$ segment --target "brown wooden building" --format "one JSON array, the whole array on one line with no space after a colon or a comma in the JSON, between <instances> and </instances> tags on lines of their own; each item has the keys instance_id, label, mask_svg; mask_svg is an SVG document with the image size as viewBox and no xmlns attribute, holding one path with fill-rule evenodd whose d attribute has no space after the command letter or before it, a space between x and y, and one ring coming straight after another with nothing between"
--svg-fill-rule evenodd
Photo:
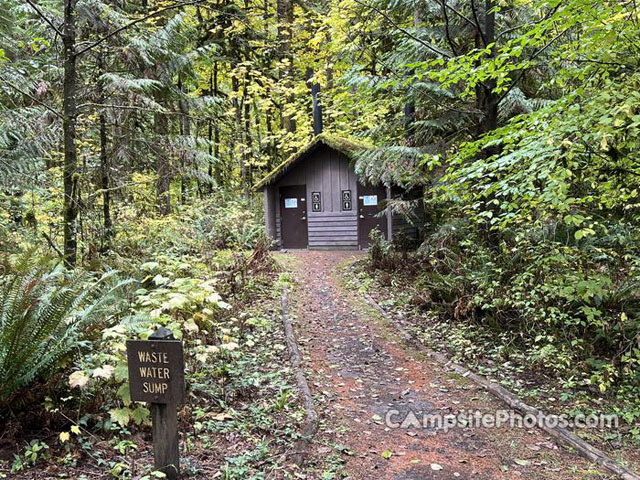
<instances>
[{"instance_id":1,"label":"brown wooden building","mask_svg":"<svg viewBox=\"0 0 640 480\"><path fill-rule=\"evenodd\" d=\"M323 132L314 138L310 143L277 167L255 186L263 192L266 229L268 235L275 240L278 247L296 249L300 248L319 249L355 249L368 247L370 231L377 227L390 241L395 233L402 230L412 236L417 233L400 217L393 216L388 201L392 194L392 188L382 185L369 185L360 181L354 170L354 153L365 146L357 142Z\"/></svg>"}]
</instances>

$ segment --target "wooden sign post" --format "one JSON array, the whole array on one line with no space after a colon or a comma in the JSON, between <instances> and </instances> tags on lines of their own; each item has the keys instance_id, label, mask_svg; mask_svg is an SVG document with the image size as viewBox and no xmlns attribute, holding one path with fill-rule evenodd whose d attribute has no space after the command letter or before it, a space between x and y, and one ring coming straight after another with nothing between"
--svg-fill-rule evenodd
<instances>
[{"instance_id":1,"label":"wooden sign post","mask_svg":"<svg viewBox=\"0 0 640 480\"><path fill-rule=\"evenodd\" d=\"M177 413L177 407L183 402L185 393L183 349L181 341L175 339L172 332L162 327L146 340L129 340L126 342L131 400L149 402L151 411L154 451L154 468L164 473L169 480L174 480L180 477L179 464Z\"/></svg>"}]
</instances>

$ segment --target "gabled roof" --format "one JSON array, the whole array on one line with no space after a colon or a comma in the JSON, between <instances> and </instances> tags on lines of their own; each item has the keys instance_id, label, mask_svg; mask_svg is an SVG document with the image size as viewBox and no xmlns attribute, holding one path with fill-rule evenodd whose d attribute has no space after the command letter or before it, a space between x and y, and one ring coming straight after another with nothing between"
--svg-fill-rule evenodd
<instances>
[{"instance_id":1,"label":"gabled roof","mask_svg":"<svg viewBox=\"0 0 640 480\"><path fill-rule=\"evenodd\" d=\"M305 158L319 147L325 145L344 154L351 160L355 160L355 153L359 150L371 148L371 145L356 139L341 137L337 135L326 133L322 133L313 138L310 142L288 158L270 172L260 181L255 185L254 190L260 190L277 181L299 162Z\"/></svg>"}]
</instances>

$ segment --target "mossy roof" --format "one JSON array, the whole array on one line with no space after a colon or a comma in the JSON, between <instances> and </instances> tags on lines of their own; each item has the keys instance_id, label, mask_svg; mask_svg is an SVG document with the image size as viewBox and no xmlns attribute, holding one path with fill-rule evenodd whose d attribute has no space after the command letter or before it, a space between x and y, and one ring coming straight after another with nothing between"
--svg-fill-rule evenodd
<instances>
[{"instance_id":1,"label":"mossy roof","mask_svg":"<svg viewBox=\"0 0 640 480\"><path fill-rule=\"evenodd\" d=\"M319 147L325 145L338 151L346 155L350 160L354 161L356 151L364 149L371 148L371 145L356 139L342 137L334 134L326 133L322 133L313 138L310 142L288 158L270 172L255 185L254 190L260 190L277 181L299 162L305 158Z\"/></svg>"}]
</instances>

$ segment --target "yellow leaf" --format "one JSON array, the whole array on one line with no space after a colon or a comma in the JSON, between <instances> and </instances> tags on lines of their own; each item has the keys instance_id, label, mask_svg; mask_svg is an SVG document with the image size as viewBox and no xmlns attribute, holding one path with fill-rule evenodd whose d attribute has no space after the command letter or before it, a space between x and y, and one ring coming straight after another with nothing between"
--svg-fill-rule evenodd
<instances>
[{"instance_id":1,"label":"yellow leaf","mask_svg":"<svg viewBox=\"0 0 640 480\"><path fill-rule=\"evenodd\" d=\"M111 377L115 369L116 368L110 365L104 365L104 366L96 368L93 372L92 376L96 378L98 378L98 377L107 379Z\"/></svg>"},{"instance_id":2,"label":"yellow leaf","mask_svg":"<svg viewBox=\"0 0 640 480\"><path fill-rule=\"evenodd\" d=\"M69 376L69 386L74 387L82 388L89 382L89 377L82 371L76 371Z\"/></svg>"},{"instance_id":3,"label":"yellow leaf","mask_svg":"<svg viewBox=\"0 0 640 480\"><path fill-rule=\"evenodd\" d=\"M77 435L79 435L81 431L79 426L75 425L71 427L71 432Z\"/></svg>"},{"instance_id":4,"label":"yellow leaf","mask_svg":"<svg viewBox=\"0 0 640 480\"><path fill-rule=\"evenodd\" d=\"M222 421L228 419L232 419L233 417L234 416L226 412L222 412L212 416L213 420L220 421Z\"/></svg>"},{"instance_id":5,"label":"yellow leaf","mask_svg":"<svg viewBox=\"0 0 640 480\"><path fill-rule=\"evenodd\" d=\"M184 324L184 329L190 332L196 333L200 330L198 326L193 319L188 319Z\"/></svg>"},{"instance_id":6,"label":"yellow leaf","mask_svg":"<svg viewBox=\"0 0 640 480\"><path fill-rule=\"evenodd\" d=\"M67 442L70 438L70 433L68 432L62 432L59 434L59 438L62 443Z\"/></svg>"},{"instance_id":7,"label":"yellow leaf","mask_svg":"<svg viewBox=\"0 0 640 480\"><path fill-rule=\"evenodd\" d=\"M208 354L206 353L199 353L195 355L195 358L202 363L204 363L206 362L208 358Z\"/></svg>"}]
</instances>

